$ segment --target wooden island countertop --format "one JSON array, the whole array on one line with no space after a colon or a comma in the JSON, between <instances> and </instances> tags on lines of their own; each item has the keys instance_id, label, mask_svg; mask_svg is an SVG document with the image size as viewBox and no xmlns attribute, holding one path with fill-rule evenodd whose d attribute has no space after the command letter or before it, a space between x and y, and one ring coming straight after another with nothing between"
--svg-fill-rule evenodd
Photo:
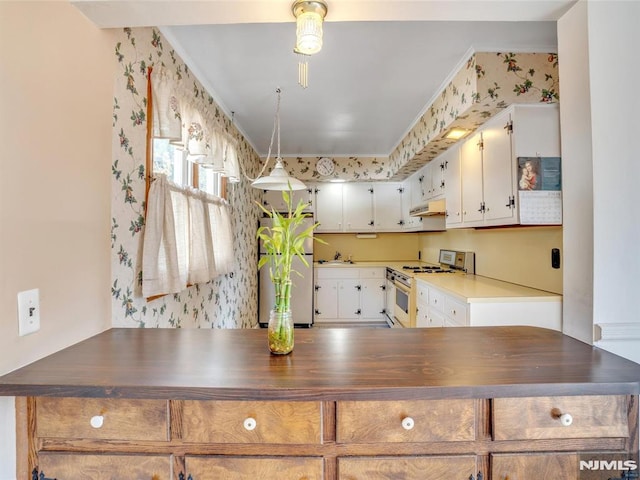
<instances>
[{"instance_id":1,"label":"wooden island countertop","mask_svg":"<svg viewBox=\"0 0 640 480\"><path fill-rule=\"evenodd\" d=\"M0 395L16 396L17 478L99 479L132 478L215 480L293 479L324 480L408 480L538 478L545 480L577 479L582 457L638 459L638 394L640 390L640 365L554 331L533 327L510 326L412 329L318 328L296 330L295 350L284 357L268 353L266 330L138 329L111 329L1 377Z\"/></svg>"},{"instance_id":2,"label":"wooden island countertop","mask_svg":"<svg viewBox=\"0 0 640 480\"><path fill-rule=\"evenodd\" d=\"M640 391L640 365L552 330L529 327L476 327L428 329L322 329L295 329L295 351L285 356L269 355L265 330L141 329L111 329L10 373L0 377L0 396L34 396L203 400L329 400L483 398L565 395L637 395Z\"/></svg>"}]
</instances>

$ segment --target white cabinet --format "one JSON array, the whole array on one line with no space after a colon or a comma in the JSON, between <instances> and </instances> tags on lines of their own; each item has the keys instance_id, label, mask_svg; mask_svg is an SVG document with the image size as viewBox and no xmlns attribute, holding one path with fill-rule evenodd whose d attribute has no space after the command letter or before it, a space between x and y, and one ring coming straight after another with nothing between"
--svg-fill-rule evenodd
<instances>
[{"instance_id":1,"label":"white cabinet","mask_svg":"<svg viewBox=\"0 0 640 480\"><path fill-rule=\"evenodd\" d=\"M343 230L343 184L335 183L322 183L314 186L313 189L315 197L315 219L319 224L316 230L318 232L338 232Z\"/></svg>"},{"instance_id":2,"label":"white cabinet","mask_svg":"<svg viewBox=\"0 0 640 480\"><path fill-rule=\"evenodd\" d=\"M264 190L263 193L263 205L268 209L273 209L278 212L286 212L288 208L283 198L282 191ZM313 213L312 190L310 187L309 189L299 190L292 192L292 204L294 208L302 201L309 206L303 211Z\"/></svg>"},{"instance_id":3,"label":"white cabinet","mask_svg":"<svg viewBox=\"0 0 640 480\"><path fill-rule=\"evenodd\" d=\"M460 164L459 176L460 194L456 191L457 177L454 162L449 161L445 174L447 209L447 228L508 225L520 223L519 214L517 179L518 174L516 166L518 157L560 157L560 135L558 105L544 105L513 105L489 121L472 136L463 142L460 147Z\"/></svg>"},{"instance_id":4,"label":"white cabinet","mask_svg":"<svg viewBox=\"0 0 640 480\"><path fill-rule=\"evenodd\" d=\"M321 232L367 232L388 231L392 232L405 231L418 228L421 224L409 216L410 203L409 190L405 184L394 182L355 182L353 183L319 183L312 186L315 210L315 218L320 224L316 231Z\"/></svg>"},{"instance_id":5,"label":"white cabinet","mask_svg":"<svg viewBox=\"0 0 640 480\"><path fill-rule=\"evenodd\" d=\"M516 325L536 326L561 331L562 327L562 302L560 296L550 296L545 292L539 292L545 294L538 297L518 297L480 298L470 301L466 298L441 289L422 279L417 279L416 284L417 298L416 305L417 309L416 322L416 327L428 327L445 326L449 327L468 326L493 326Z\"/></svg>"},{"instance_id":6,"label":"white cabinet","mask_svg":"<svg viewBox=\"0 0 640 480\"><path fill-rule=\"evenodd\" d=\"M408 182L410 189L410 196L411 200L410 203L412 209L425 203L427 198L426 186L426 182L425 180L427 168L429 164L422 167L408 178Z\"/></svg>"},{"instance_id":7,"label":"white cabinet","mask_svg":"<svg viewBox=\"0 0 640 480\"><path fill-rule=\"evenodd\" d=\"M385 268L360 268L360 281L361 289L360 293L361 313L363 318L368 319L384 320L384 314L386 307L386 289Z\"/></svg>"},{"instance_id":8,"label":"white cabinet","mask_svg":"<svg viewBox=\"0 0 640 480\"><path fill-rule=\"evenodd\" d=\"M374 204L373 200L374 194L374 188L371 184L365 183L345 183L343 186L343 222L345 231L365 232L374 230Z\"/></svg>"},{"instance_id":9,"label":"white cabinet","mask_svg":"<svg viewBox=\"0 0 640 480\"><path fill-rule=\"evenodd\" d=\"M439 197L445 193L445 183L444 174L446 166L446 157L445 159L442 154L430 161L425 167L423 182L422 180L424 194L423 203L429 200Z\"/></svg>"},{"instance_id":10,"label":"white cabinet","mask_svg":"<svg viewBox=\"0 0 640 480\"><path fill-rule=\"evenodd\" d=\"M469 310L466 303L459 299L427 284L429 293L429 314L432 318L437 319L437 326L465 326L469 325ZM425 284L423 283L420 285L424 288Z\"/></svg>"},{"instance_id":11,"label":"white cabinet","mask_svg":"<svg viewBox=\"0 0 640 480\"><path fill-rule=\"evenodd\" d=\"M320 324L324 322L343 323L384 322L386 280L385 275L385 269L381 267L353 267L349 266L329 267L315 267L315 321Z\"/></svg>"},{"instance_id":12,"label":"white cabinet","mask_svg":"<svg viewBox=\"0 0 640 480\"><path fill-rule=\"evenodd\" d=\"M444 316L436 309L430 307L429 301L431 289L427 283L418 281L416 285L417 298L416 301L416 327L420 328L425 327L429 328L436 327L444 327Z\"/></svg>"},{"instance_id":13,"label":"white cabinet","mask_svg":"<svg viewBox=\"0 0 640 480\"><path fill-rule=\"evenodd\" d=\"M461 145L461 186L462 208L462 222L467 225L482 222L483 218L482 207L483 200L482 165L482 134L480 131L468 139Z\"/></svg>"},{"instance_id":14,"label":"white cabinet","mask_svg":"<svg viewBox=\"0 0 640 480\"><path fill-rule=\"evenodd\" d=\"M375 231L401 231L406 221L408 214L403 211L403 196L405 189L401 183L386 182L374 185L374 195ZM406 198L404 202L410 202L410 198Z\"/></svg>"},{"instance_id":15,"label":"white cabinet","mask_svg":"<svg viewBox=\"0 0 640 480\"><path fill-rule=\"evenodd\" d=\"M460 145L454 145L440 156L445 165L444 174L444 180L446 187L446 228L454 228L458 226L462 223L462 207L461 172Z\"/></svg>"}]
</instances>

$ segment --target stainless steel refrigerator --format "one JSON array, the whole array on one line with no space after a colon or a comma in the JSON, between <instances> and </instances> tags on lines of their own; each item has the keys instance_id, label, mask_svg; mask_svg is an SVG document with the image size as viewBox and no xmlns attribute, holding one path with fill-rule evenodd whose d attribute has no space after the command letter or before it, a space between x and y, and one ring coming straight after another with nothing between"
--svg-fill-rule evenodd
<instances>
[{"instance_id":1,"label":"stainless steel refrigerator","mask_svg":"<svg viewBox=\"0 0 640 480\"><path fill-rule=\"evenodd\" d=\"M313 238L308 238L304 245L304 257L309 265L307 268L298 256L292 260L292 268L301 274L302 276L292 272L291 277L292 285L291 308L295 326L311 327L313 323L313 293L314 289L313 274ZM266 264L259 272L259 322L263 327L268 323L270 311L275 304L275 290L269 276L269 268ZM301 231L313 225L313 218L309 218L300 226ZM270 225L271 218L263 218L259 221L261 226ZM265 254L260 241L259 252L260 257Z\"/></svg>"}]
</instances>

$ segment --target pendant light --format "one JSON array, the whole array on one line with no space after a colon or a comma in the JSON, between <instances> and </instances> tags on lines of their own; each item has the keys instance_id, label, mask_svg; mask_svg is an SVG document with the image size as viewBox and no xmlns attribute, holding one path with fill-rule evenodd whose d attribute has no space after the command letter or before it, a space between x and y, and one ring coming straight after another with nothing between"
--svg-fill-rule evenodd
<instances>
[{"instance_id":1,"label":"pendant light","mask_svg":"<svg viewBox=\"0 0 640 480\"><path fill-rule=\"evenodd\" d=\"M280 153L280 121L279 117L280 107L281 91L279 87L276 89L277 97L277 102L276 111L269 149L265 163L257 179L252 182L252 187L264 190L276 190L280 191L287 190L302 190L307 188L305 184L296 178L289 176L284 167ZM275 165L269 176L262 176L269 162L276 132L277 132L277 153Z\"/></svg>"}]
</instances>

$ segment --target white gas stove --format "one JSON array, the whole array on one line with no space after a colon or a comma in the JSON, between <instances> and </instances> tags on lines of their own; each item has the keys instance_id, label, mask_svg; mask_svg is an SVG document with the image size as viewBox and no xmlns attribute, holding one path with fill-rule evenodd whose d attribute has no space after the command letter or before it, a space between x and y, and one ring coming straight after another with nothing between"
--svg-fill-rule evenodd
<instances>
[{"instance_id":1,"label":"white gas stove","mask_svg":"<svg viewBox=\"0 0 640 480\"><path fill-rule=\"evenodd\" d=\"M393 306L388 305L386 311L389 325L393 327L409 326L411 317L410 306L416 304L413 300L414 291L412 287L414 274L475 274L475 254L471 252L458 251L441 249L439 255L439 265L403 266L402 271L388 267L386 274L388 294L387 298L395 300Z\"/></svg>"}]
</instances>

